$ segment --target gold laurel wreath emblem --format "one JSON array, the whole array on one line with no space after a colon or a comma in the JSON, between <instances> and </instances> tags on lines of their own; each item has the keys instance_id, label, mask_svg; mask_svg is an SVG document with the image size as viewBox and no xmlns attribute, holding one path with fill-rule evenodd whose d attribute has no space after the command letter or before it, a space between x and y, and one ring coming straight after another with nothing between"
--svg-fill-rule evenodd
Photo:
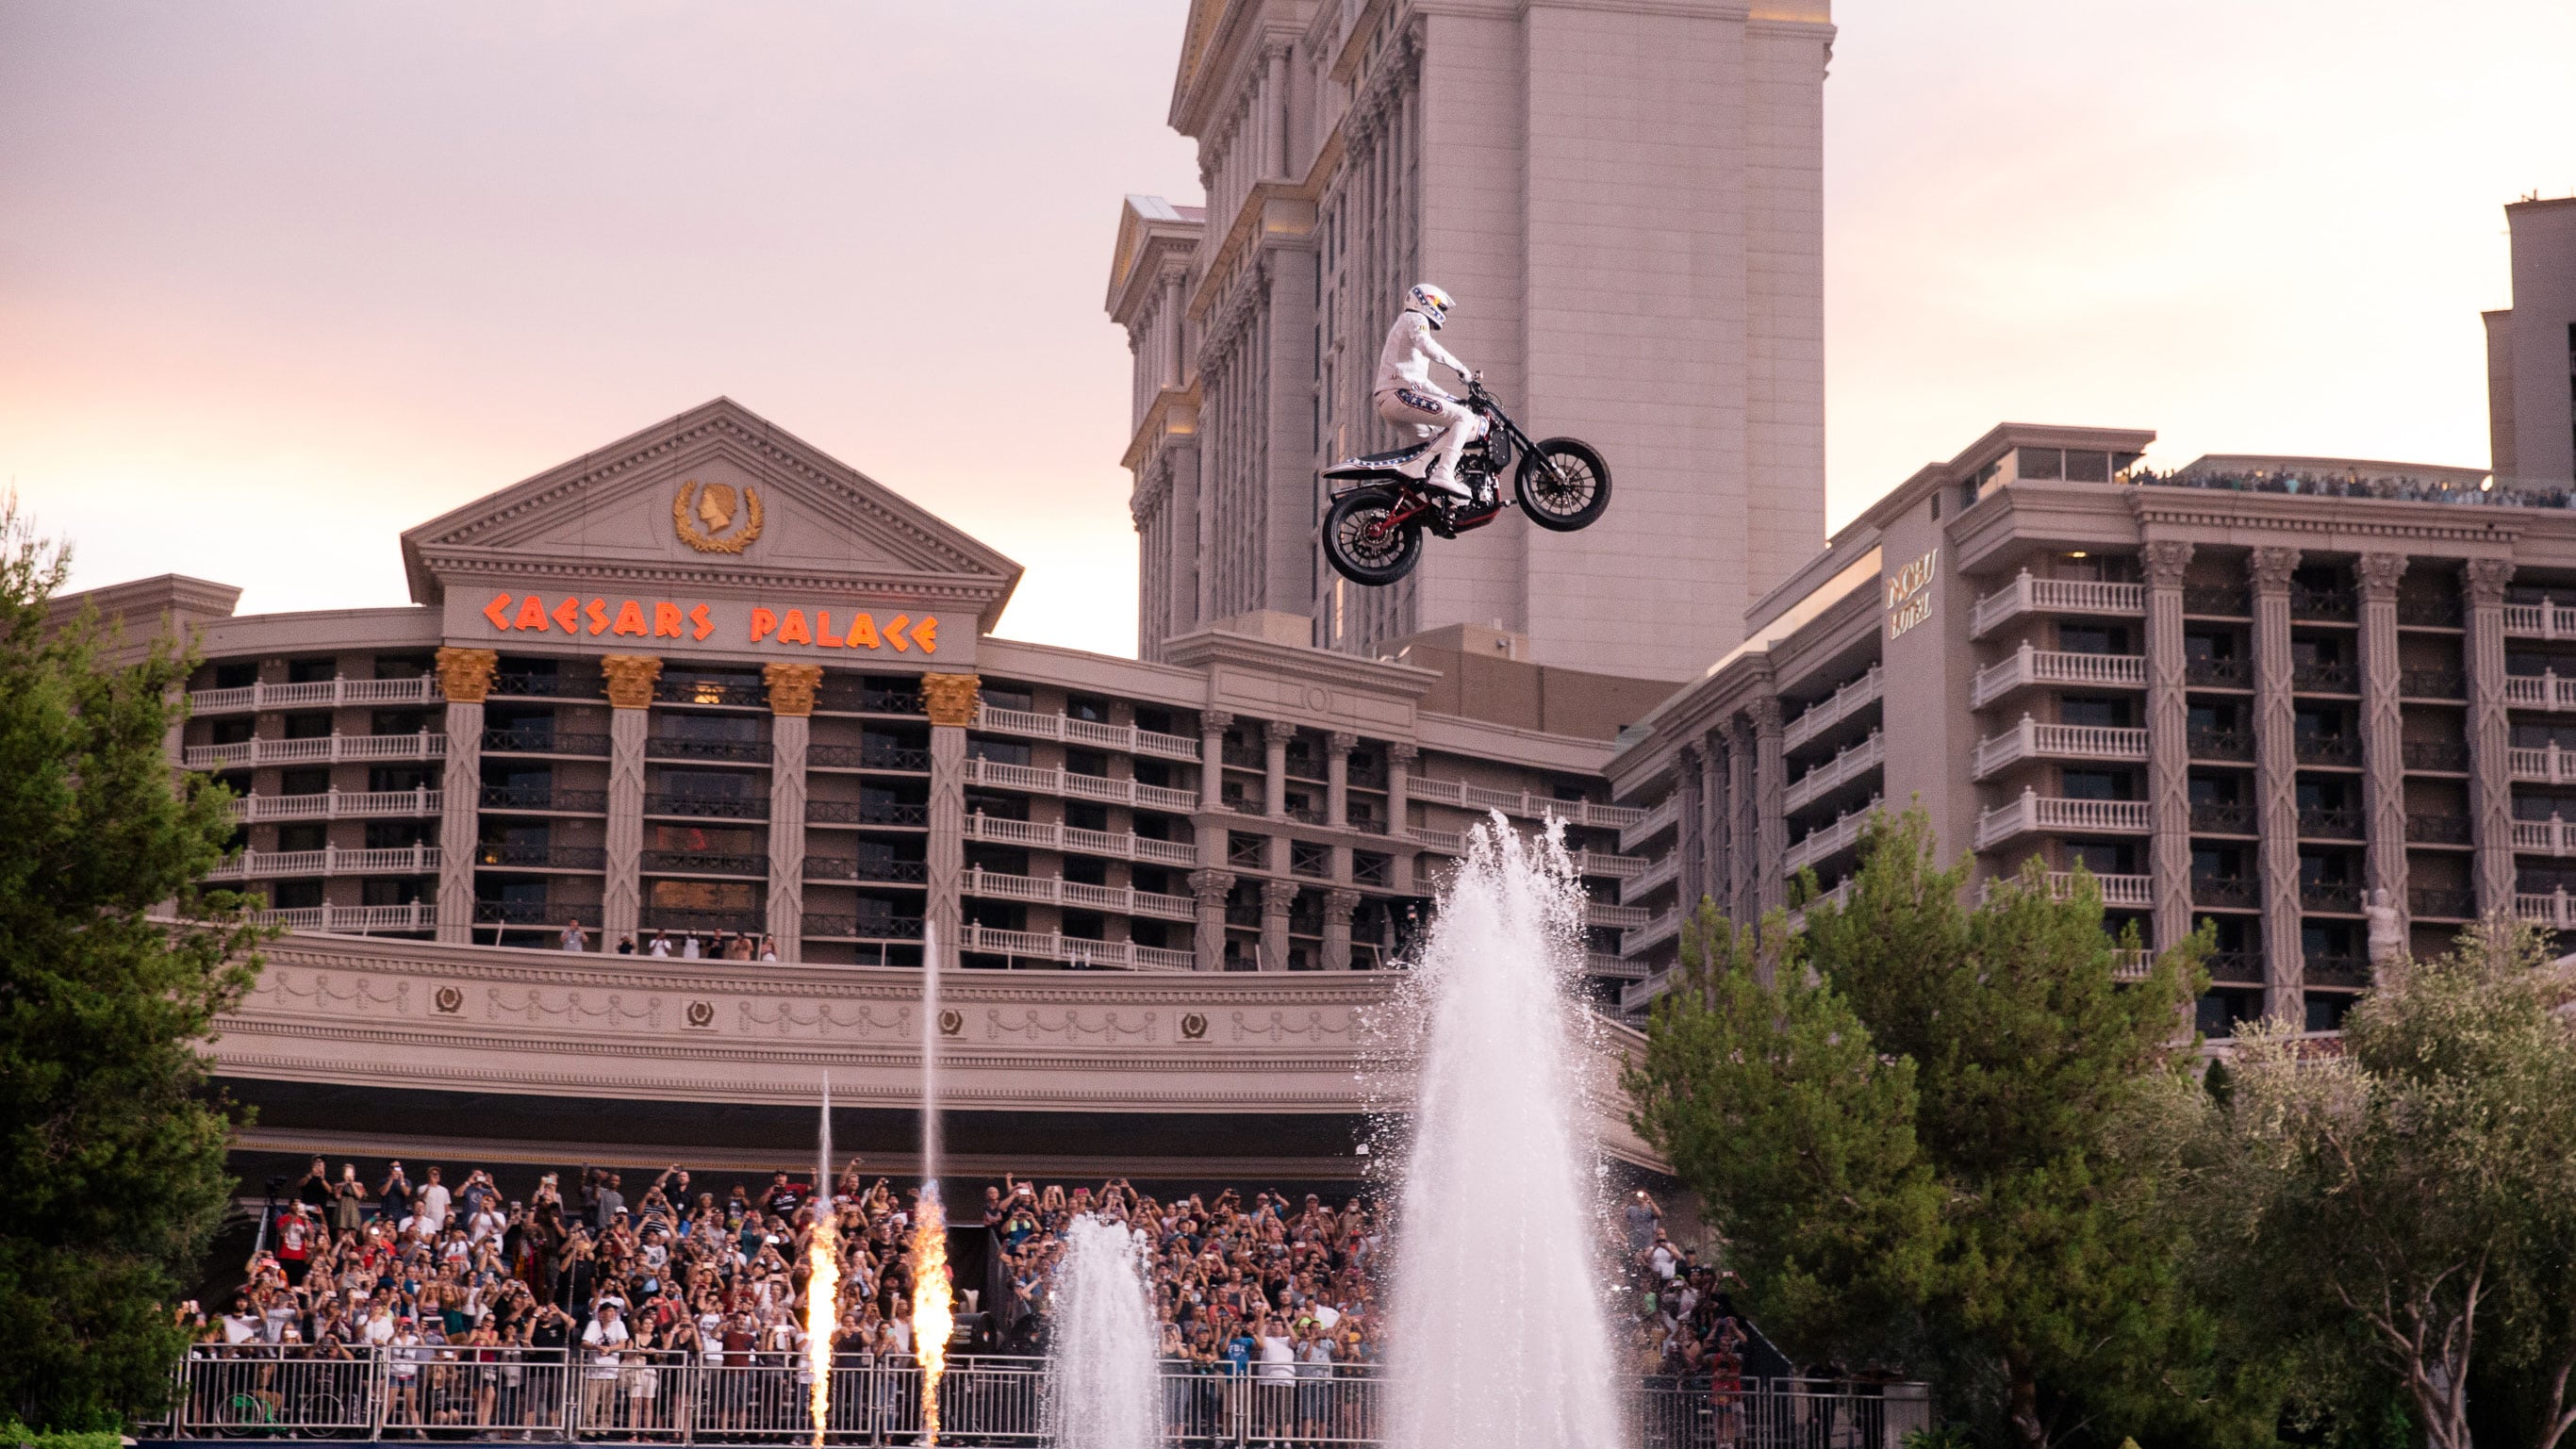
<instances>
[{"instance_id":1,"label":"gold laurel wreath emblem","mask_svg":"<svg viewBox=\"0 0 2576 1449\"><path fill-rule=\"evenodd\" d=\"M739 554L761 535L764 524L763 506L756 489L746 486L741 490L745 520L740 530L727 537L717 538L699 529L690 517L691 505L701 487L696 479L683 481L673 500L672 517L677 536L696 551L711 553Z\"/></svg>"}]
</instances>

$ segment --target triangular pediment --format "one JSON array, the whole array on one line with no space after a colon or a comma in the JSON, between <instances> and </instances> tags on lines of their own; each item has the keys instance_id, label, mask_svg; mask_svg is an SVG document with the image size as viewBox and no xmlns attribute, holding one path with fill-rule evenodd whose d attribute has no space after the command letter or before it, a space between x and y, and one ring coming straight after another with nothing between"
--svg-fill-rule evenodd
<instances>
[{"instance_id":1,"label":"triangular pediment","mask_svg":"<svg viewBox=\"0 0 2576 1449\"><path fill-rule=\"evenodd\" d=\"M989 630L1018 581L1020 566L978 540L729 399L720 398L417 526L402 536L406 568L415 601L439 603L448 577L486 577L498 571L700 585L796 583L851 594L973 610Z\"/></svg>"}]
</instances>

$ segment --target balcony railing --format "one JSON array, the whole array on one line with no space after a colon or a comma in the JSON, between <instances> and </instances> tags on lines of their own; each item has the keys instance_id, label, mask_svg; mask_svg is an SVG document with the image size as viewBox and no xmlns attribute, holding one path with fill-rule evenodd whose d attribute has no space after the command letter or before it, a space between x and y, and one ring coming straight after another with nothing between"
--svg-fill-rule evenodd
<instances>
[{"instance_id":1,"label":"balcony railing","mask_svg":"<svg viewBox=\"0 0 2576 1449\"><path fill-rule=\"evenodd\" d=\"M1196 792L1062 770L1009 764L978 758L965 760L963 779L967 785L1015 790L1184 813L1198 809L1200 799Z\"/></svg>"},{"instance_id":2,"label":"balcony railing","mask_svg":"<svg viewBox=\"0 0 2576 1449\"><path fill-rule=\"evenodd\" d=\"M2550 639L2576 639L2576 606L2551 603L2508 604L2503 607L2504 625L2507 634Z\"/></svg>"},{"instance_id":3,"label":"balcony railing","mask_svg":"<svg viewBox=\"0 0 2576 1449\"><path fill-rule=\"evenodd\" d=\"M490 842L476 846L475 858L477 865L501 868L594 871L605 869L606 852L602 847L547 844Z\"/></svg>"},{"instance_id":4,"label":"balcony railing","mask_svg":"<svg viewBox=\"0 0 2576 1449\"><path fill-rule=\"evenodd\" d=\"M2214 983L2262 985L2266 978L2266 968L2261 952L2252 950L2219 950L2211 952L2205 964Z\"/></svg>"},{"instance_id":5,"label":"balcony railing","mask_svg":"<svg viewBox=\"0 0 2576 1449\"><path fill-rule=\"evenodd\" d=\"M2516 914L2520 919L2560 930L2576 929L2576 899L2562 886L2547 894L2519 893L2515 896Z\"/></svg>"},{"instance_id":6,"label":"balcony railing","mask_svg":"<svg viewBox=\"0 0 2576 1449\"><path fill-rule=\"evenodd\" d=\"M1676 878L1681 854L1677 846L1652 862L1643 870L1625 882L1622 891L1623 898L1640 899Z\"/></svg>"},{"instance_id":7,"label":"balcony railing","mask_svg":"<svg viewBox=\"0 0 2576 1449\"><path fill-rule=\"evenodd\" d=\"M1621 939L1621 956L1631 958L1644 955L1663 942L1677 936L1684 913L1678 904L1647 919L1637 927L1624 930Z\"/></svg>"},{"instance_id":8,"label":"balcony railing","mask_svg":"<svg viewBox=\"0 0 2576 1449\"><path fill-rule=\"evenodd\" d=\"M2555 784L2576 781L2576 750L2563 751L2554 743L2542 749L2512 748L2507 752L2512 777L2518 781Z\"/></svg>"},{"instance_id":9,"label":"balcony railing","mask_svg":"<svg viewBox=\"0 0 2576 1449\"><path fill-rule=\"evenodd\" d=\"M330 846L315 850L257 852L247 848L208 874L210 881L309 876L428 874L439 870L443 852L436 845L415 845L402 848L354 849Z\"/></svg>"},{"instance_id":10,"label":"balcony railing","mask_svg":"<svg viewBox=\"0 0 2576 1449\"><path fill-rule=\"evenodd\" d=\"M2457 596L2449 593L2433 594L2410 594L2401 592L2396 611L2399 625L2412 627L2459 628L2462 624L2462 606Z\"/></svg>"},{"instance_id":11,"label":"balcony railing","mask_svg":"<svg viewBox=\"0 0 2576 1449\"><path fill-rule=\"evenodd\" d=\"M1633 852L1643 843L1674 824L1677 818L1678 794L1668 794L1652 808L1641 809L1637 822L1621 830L1620 849L1624 852Z\"/></svg>"},{"instance_id":12,"label":"balcony railing","mask_svg":"<svg viewBox=\"0 0 2576 1449\"><path fill-rule=\"evenodd\" d=\"M484 785L480 793L480 806L485 809L515 812L598 814L606 812L605 791L561 789L543 785Z\"/></svg>"},{"instance_id":13,"label":"balcony railing","mask_svg":"<svg viewBox=\"0 0 2576 1449\"><path fill-rule=\"evenodd\" d=\"M2037 723L2027 712L2012 730L1982 740L1975 751L1973 778L1982 780L2021 760L2036 758L2143 762L2148 756L2148 731L2138 728Z\"/></svg>"},{"instance_id":14,"label":"balcony railing","mask_svg":"<svg viewBox=\"0 0 2576 1449\"><path fill-rule=\"evenodd\" d=\"M1866 830L1869 818L1881 804L1881 797L1873 795L1869 800L1839 817L1830 825L1819 828L1789 847L1783 856L1782 874L1791 875L1856 844Z\"/></svg>"},{"instance_id":15,"label":"balcony railing","mask_svg":"<svg viewBox=\"0 0 2576 1449\"><path fill-rule=\"evenodd\" d=\"M2351 621L2356 617L2355 597L2351 590L2340 588L2319 588L2295 584L2288 589L2291 618L2302 620Z\"/></svg>"},{"instance_id":16,"label":"balcony railing","mask_svg":"<svg viewBox=\"0 0 2576 1449\"><path fill-rule=\"evenodd\" d=\"M2417 887L2409 890L2408 901L2411 912L2417 917L2462 920L2473 919L2477 914L2473 892L2464 889Z\"/></svg>"},{"instance_id":17,"label":"balcony railing","mask_svg":"<svg viewBox=\"0 0 2576 1449\"><path fill-rule=\"evenodd\" d=\"M766 914L761 911L646 906L640 928L643 932L724 933L758 936L767 932Z\"/></svg>"},{"instance_id":18,"label":"balcony railing","mask_svg":"<svg viewBox=\"0 0 2576 1449\"><path fill-rule=\"evenodd\" d=\"M342 792L332 789L313 794L267 795L252 793L231 801L232 818L240 822L433 816L443 812L443 793L438 788L420 787L408 791Z\"/></svg>"},{"instance_id":19,"label":"balcony railing","mask_svg":"<svg viewBox=\"0 0 2576 1449\"><path fill-rule=\"evenodd\" d=\"M599 675L586 673L569 675L500 671L493 676L490 688L493 694L508 697L597 699L603 696L603 680Z\"/></svg>"},{"instance_id":20,"label":"balcony railing","mask_svg":"<svg viewBox=\"0 0 2576 1449\"><path fill-rule=\"evenodd\" d=\"M2463 814L2408 813L2405 823L2405 838L2410 843L2468 845L2473 841L2472 822Z\"/></svg>"},{"instance_id":21,"label":"balcony railing","mask_svg":"<svg viewBox=\"0 0 2576 1449\"><path fill-rule=\"evenodd\" d=\"M2147 909L2153 906L2153 877L2145 874L2110 873L2091 875L2107 907ZM2061 900L2068 898L2075 888L2078 873L2070 871L2046 872L2044 880L2052 896ZM2014 876L2001 876L1988 879L1980 890L1981 899L1988 898L1997 887L2010 885L2019 878Z\"/></svg>"},{"instance_id":22,"label":"balcony railing","mask_svg":"<svg viewBox=\"0 0 2576 1449\"><path fill-rule=\"evenodd\" d=\"M807 761L809 768L856 769L912 773L927 772L930 768L930 752L924 748L901 746L886 742L868 741L857 746L826 744L808 746Z\"/></svg>"},{"instance_id":23,"label":"balcony railing","mask_svg":"<svg viewBox=\"0 0 2576 1449\"><path fill-rule=\"evenodd\" d=\"M834 713L874 713L918 716L924 712L920 696L916 690L884 687L846 679L827 678L817 690L816 707L819 711Z\"/></svg>"},{"instance_id":24,"label":"balcony railing","mask_svg":"<svg viewBox=\"0 0 2576 1449\"><path fill-rule=\"evenodd\" d=\"M1884 741L1881 733L1874 729L1861 743L1848 747L1788 785L1784 795L1784 809L1793 814L1833 791L1860 780L1878 768L1884 759Z\"/></svg>"},{"instance_id":25,"label":"balcony railing","mask_svg":"<svg viewBox=\"0 0 2576 1449\"><path fill-rule=\"evenodd\" d=\"M2352 766L2359 763L2359 741L2346 735L2303 734L2294 735L2293 754L2298 763L2311 765Z\"/></svg>"},{"instance_id":26,"label":"balcony railing","mask_svg":"<svg viewBox=\"0 0 2576 1449\"><path fill-rule=\"evenodd\" d=\"M1643 820L1648 812L1642 808L1540 796L1524 791L1504 791L1428 776L1412 778L1408 783L1409 800L1435 802L1471 810L1498 810L1508 816L1530 819L1554 818L1576 826L1625 830Z\"/></svg>"},{"instance_id":27,"label":"balcony railing","mask_svg":"<svg viewBox=\"0 0 2576 1449\"><path fill-rule=\"evenodd\" d=\"M293 683L257 683L247 686L192 691L189 696L190 714L199 715L278 709L441 702L443 696L435 675L412 678L359 680L341 679Z\"/></svg>"},{"instance_id":28,"label":"balcony railing","mask_svg":"<svg viewBox=\"0 0 2576 1449\"><path fill-rule=\"evenodd\" d=\"M764 854L751 854L697 851L647 850L641 853L639 867L643 872L661 874L705 875L766 878L769 872L769 858Z\"/></svg>"},{"instance_id":29,"label":"balcony railing","mask_svg":"<svg viewBox=\"0 0 2576 1449\"><path fill-rule=\"evenodd\" d=\"M2255 756L2254 741L2250 732L2240 727L2197 727L2187 730L2186 745L2188 755L2193 759L2249 762Z\"/></svg>"},{"instance_id":30,"label":"balcony railing","mask_svg":"<svg viewBox=\"0 0 2576 1449\"><path fill-rule=\"evenodd\" d=\"M1582 850L1571 853L1578 876L1607 878L1628 881L1641 880L1652 865L1646 860L1636 856Z\"/></svg>"},{"instance_id":31,"label":"balcony railing","mask_svg":"<svg viewBox=\"0 0 2576 1449\"><path fill-rule=\"evenodd\" d=\"M808 855L804 864L804 877L810 881L844 881L901 884L923 884L926 880L926 862L876 855L848 856Z\"/></svg>"},{"instance_id":32,"label":"balcony railing","mask_svg":"<svg viewBox=\"0 0 2576 1449\"><path fill-rule=\"evenodd\" d=\"M2297 831L2302 837L2326 839L2361 839L2363 834L2359 811L2348 807L2308 807L2297 810Z\"/></svg>"},{"instance_id":33,"label":"balcony railing","mask_svg":"<svg viewBox=\"0 0 2576 1449\"><path fill-rule=\"evenodd\" d=\"M976 812L966 817L964 839L1137 860L1169 865L1195 866L1199 863L1194 841L1167 841L1126 833L1101 832L1058 824L1001 819Z\"/></svg>"},{"instance_id":34,"label":"balcony railing","mask_svg":"<svg viewBox=\"0 0 2576 1449\"><path fill-rule=\"evenodd\" d=\"M433 902L422 901L396 905L360 906L336 906L327 904L317 907L265 910L251 913L253 922L292 931L342 934L417 933L433 931L437 923L437 909Z\"/></svg>"},{"instance_id":35,"label":"balcony railing","mask_svg":"<svg viewBox=\"0 0 2576 1449\"><path fill-rule=\"evenodd\" d=\"M922 918L884 914L824 913L807 911L801 919L801 932L806 939L920 941L923 935Z\"/></svg>"},{"instance_id":36,"label":"balcony railing","mask_svg":"<svg viewBox=\"0 0 2576 1449\"><path fill-rule=\"evenodd\" d=\"M2185 659L2185 681L2187 686L2205 688L2251 689L2252 677L2249 661L2234 657L2194 656Z\"/></svg>"},{"instance_id":37,"label":"balcony railing","mask_svg":"<svg viewBox=\"0 0 2576 1449\"><path fill-rule=\"evenodd\" d=\"M576 919L596 926L600 918L601 904L597 899L548 899L531 901L515 900L478 900L473 907L473 921L479 925L538 927L560 927Z\"/></svg>"},{"instance_id":38,"label":"balcony railing","mask_svg":"<svg viewBox=\"0 0 2576 1449\"><path fill-rule=\"evenodd\" d=\"M2367 957L2346 953L2310 953L2305 955L2302 965L2303 984L2320 987L2366 988L2371 984L2371 969Z\"/></svg>"},{"instance_id":39,"label":"balcony railing","mask_svg":"<svg viewBox=\"0 0 2576 1449\"><path fill-rule=\"evenodd\" d=\"M1850 718L1860 710L1881 699L1883 692L1883 668L1874 662L1865 673L1837 688L1833 694L1812 704L1783 727L1782 745L1784 750L1796 750L1823 732Z\"/></svg>"},{"instance_id":40,"label":"balcony railing","mask_svg":"<svg viewBox=\"0 0 2576 1449\"><path fill-rule=\"evenodd\" d=\"M2143 615L2146 606L2142 584L2036 578L2025 568L2003 589L1978 599L1972 611L1971 638L1980 637L2009 619L2034 611L2090 615Z\"/></svg>"},{"instance_id":41,"label":"balcony railing","mask_svg":"<svg viewBox=\"0 0 2576 1449\"><path fill-rule=\"evenodd\" d=\"M533 754L599 758L610 754L610 738L606 735L512 728L486 730L481 737L480 748L485 753Z\"/></svg>"},{"instance_id":42,"label":"balcony railing","mask_svg":"<svg viewBox=\"0 0 2576 1449\"><path fill-rule=\"evenodd\" d=\"M766 741L723 740L682 737L656 736L645 739L645 756L650 759L760 764L769 764L772 758L771 745Z\"/></svg>"},{"instance_id":43,"label":"balcony railing","mask_svg":"<svg viewBox=\"0 0 2576 1449\"><path fill-rule=\"evenodd\" d=\"M2298 891L2302 910L2347 913L2358 913L2361 906L2361 891L2358 885L2341 882L2302 882Z\"/></svg>"},{"instance_id":44,"label":"balcony railing","mask_svg":"<svg viewBox=\"0 0 2576 1449\"><path fill-rule=\"evenodd\" d=\"M2244 585L2186 585L2183 590L2184 612L2188 615L2237 618L2250 616L2250 596Z\"/></svg>"},{"instance_id":45,"label":"balcony railing","mask_svg":"<svg viewBox=\"0 0 2576 1449\"><path fill-rule=\"evenodd\" d=\"M425 730L410 734L384 735L332 735L293 739L256 739L217 745L187 746L181 761L187 769L216 769L263 765L336 763L344 761L380 761L443 758L447 741L444 733Z\"/></svg>"},{"instance_id":46,"label":"balcony railing","mask_svg":"<svg viewBox=\"0 0 2576 1449\"><path fill-rule=\"evenodd\" d=\"M2296 692L2350 694L2356 691L2354 669L2349 663L2329 660L2312 660L2293 663L2291 674L2292 687Z\"/></svg>"},{"instance_id":47,"label":"balcony railing","mask_svg":"<svg viewBox=\"0 0 2576 1449\"><path fill-rule=\"evenodd\" d=\"M2401 756L2404 767L2411 771L2432 771L2465 772L2469 769L2469 754L2465 741L2431 740L2418 740L2401 742Z\"/></svg>"},{"instance_id":48,"label":"balcony railing","mask_svg":"<svg viewBox=\"0 0 2576 1449\"><path fill-rule=\"evenodd\" d=\"M1847 905L1855 887L1855 878L1845 877L1830 889L1822 891L1801 905L1789 910L1785 917L1785 923L1790 930L1804 930L1810 912L1821 906L1829 905L1839 908Z\"/></svg>"},{"instance_id":49,"label":"balcony railing","mask_svg":"<svg viewBox=\"0 0 2576 1449\"><path fill-rule=\"evenodd\" d=\"M2018 650L1999 661L1977 671L1972 688L1972 707L1981 709L2017 689L2032 685L2088 687L2141 688L2145 684L2144 657L2132 654L2103 654L2040 650L2025 642Z\"/></svg>"},{"instance_id":50,"label":"balcony railing","mask_svg":"<svg viewBox=\"0 0 2576 1449\"><path fill-rule=\"evenodd\" d=\"M2559 677L2554 670L2546 669L2538 675L2508 674L2504 681L2504 698L2510 706L2554 711L2576 710L2576 678Z\"/></svg>"},{"instance_id":51,"label":"balcony railing","mask_svg":"<svg viewBox=\"0 0 2576 1449\"><path fill-rule=\"evenodd\" d=\"M2251 835L2257 834L2253 808L2242 801L2192 801L2189 807L2189 827L2192 832L2206 834Z\"/></svg>"},{"instance_id":52,"label":"balcony railing","mask_svg":"<svg viewBox=\"0 0 2576 1449\"><path fill-rule=\"evenodd\" d=\"M1185 921L1195 920L1195 903L1192 898L1069 881L1058 876L1038 877L986 871L977 866L964 873L962 890L968 895L1056 905L1117 914Z\"/></svg>"},{"instance_id":53,"label":"balcony railing","mask_svg":"<svg viewBox=\"0 0 2576 1449\"><path fill-rule=\"evenodd\" d=\"M2576 829L2554 812L2545 820L2514 820L2511 825L2512 844L2515 850L2522 853L2564 856L2576 853Z\"/></svg>"},{"instance_id":54,"label":"balcony railing","mask_svg":"<svg viewBox=\"0 0 2576 1449\"><path fill-rule=\"evenodd\" d=\"M2034 788L2026 788L2020 797L1980 814L1974 848L1981 852L2020 835L2033 832L2100 833L2139 833L2149 829L2149 806L2143 801L2076 799L2038 796Z\"/></svg>"},{"instance_id":55,"label":"balcony railing","mask_svg":"<svg viewBox=\"0 0 2576 1449\"><path fill-rule=\"evenodd\" d=\"M653 697L657 702L699 706L719 706L766 708L769 702L766 686L758 683L682 677L664 677L656 680Z\"/></svg>"},{"instance_id":56,"label":"balcony railing","mask_svg":"<svg viewBox=\"0 0 2576 1449\"><path fill-rule=\"evenodd\" d=\"M2400 671L2399 691L2402 697L2451 701L2457 701L2465 698L2465 677L2460 670L2432 668L2428 669L2405 669Z\"/></svg>"},{"instance_id":57,"label":"balcony railing","mask_svg":"<svg viewBox=\"0 0 2576 1449\"><path fill-rule=\"evenodd\" d=\"M2200 906L2250 908L2256 904L2257 890L2254 882L2240 875L2227 875L2196 872L2190 877L2190 889L2193 903Z\"/></svg>"},{"instance_id":58,"label":"balcony railing","mask_svg":"<svg viewBox=\"0 0 2576 1449\"><path fill-rule=\"evenodd\" d=\"M903 827L923 827L927 825L928 804L915 802L869 800L853 801L808 799L805 815L808 824L820 824Z\"/></svg>"},{"instance_id":59,"label":"balcony railing","mask_svg":"<svg viewBox=\"0 0 2576 1449\"><path fill-rule=\"evenodd\" d=\"M1163 972L1191 971L1197 968L1193 952L1147 947L1128 942L1095 941L1049 933L999 930L970 923L962 927L960 949L965 952L1060 962L1075 969L1106 969Z\"/></svg>"},{"instance_id":60,"label":"balcony railing","mask_svg":"<svg viewBox=\"0 0 2576 1449\"><path fill-rule=\"evenodd\" d=\"M1075 719L1067 715L1003 709L979 703L974 727L978 730L1077 743L1085 745L1195 762L1201 759L1201 743L1197 739L1148 731L1136 727ZM1257 750L1249 768L1265 768Z\"/></svg>"},{"instance_id":61,"label":"balcony railing","mask_svg":"<svg viewBox=\"0 0 2576 1449\"><path fill-rule=\"evenodd\" d=\"M731 819L767 819L769 812L769 801L766 796L719 796L656 792L645 795L643 813L648 816Z\"/></svg>"}]
</instances>

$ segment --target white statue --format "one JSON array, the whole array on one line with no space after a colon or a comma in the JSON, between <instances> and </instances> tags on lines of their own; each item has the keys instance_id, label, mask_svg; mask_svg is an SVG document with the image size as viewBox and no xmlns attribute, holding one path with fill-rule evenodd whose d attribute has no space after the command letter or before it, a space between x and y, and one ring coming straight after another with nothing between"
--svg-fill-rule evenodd
<instances>
[{"instance_id":1,"label":"white statue","mask_svg":"<svg viewBox=\"0 0 2576 1449\"><path fill-rule=\"evenodd\" d=\"M2405 948L2398 910L2389 903L2387 891L2383 888L2373 888L2363 910L2367 925L2367 952L2369 961L2374 967L2398 957Z\"/></svg>"}]
</instances>

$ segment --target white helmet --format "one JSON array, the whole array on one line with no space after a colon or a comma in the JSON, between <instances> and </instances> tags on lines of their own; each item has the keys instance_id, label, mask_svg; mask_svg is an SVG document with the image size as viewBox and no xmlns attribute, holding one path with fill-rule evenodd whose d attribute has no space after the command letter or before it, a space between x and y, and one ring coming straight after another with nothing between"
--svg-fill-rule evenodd
<instances>
[{"instance_id":1,"label":"white helmet","mask_svg":"<svg viewBox=\"0 0 2576 1449\"><path fill-rule=\"evenodd\" d=\"M1405 310L1421 313L1434 330L1439 330L1444 324L1446 314L1454 305L1453 299L1442 289L1431 283L1416 283L1408 290Z\"/></svg>"}]
</instances>

